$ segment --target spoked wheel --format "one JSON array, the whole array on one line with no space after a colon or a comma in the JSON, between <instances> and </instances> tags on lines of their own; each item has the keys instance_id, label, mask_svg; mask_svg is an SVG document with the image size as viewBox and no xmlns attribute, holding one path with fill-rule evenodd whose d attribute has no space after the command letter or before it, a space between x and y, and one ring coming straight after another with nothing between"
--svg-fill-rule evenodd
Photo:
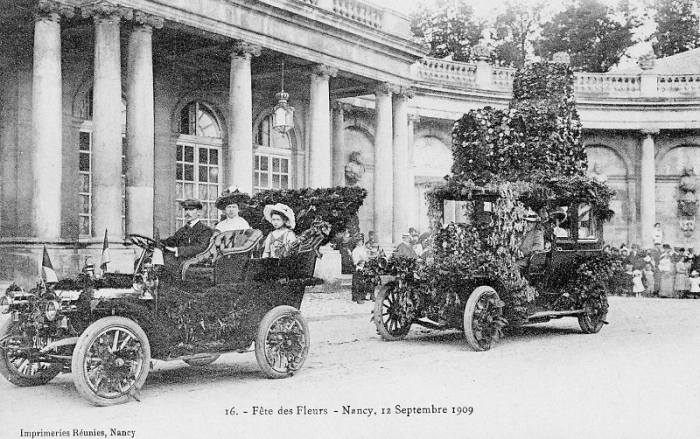
<instances>
[{"instance_id":1,"label":"spoked wheel","mask_svg":"<svg viewBox=\"0 0 700 439\"><path fill-rule=\"evenodd\" d=\"M210 354L210 355L194 358L183 360L187 364L192 367L199 367L208 365L212 363L217 360L221 356L218 354Z\"/></svg>"},{"instance_id":2,"label":"spoked wheel","mask_svg":"<svg viewBox=\"0 0 700 439\"><path fill-rule=\"evenodd\" d=\"M395 341L402 340L408 334L412 322L407 320L405 312L402 312L399 293L398 286L394 284L390 284L381 289L376 299L374 311L374 322L380 335L384 340L391 341Z\"/></svg>"},{"instance_id":3,"label":"spoked wheel","mask_svg":"<svg viewBox=\"0 0 700 439\"><path fill-rule=\"evenodd\" d=\"M132 396L136 398L146 379L150 364L150 345L146 335L139 325L131 319L115 316L111 316L96 321L87 328L80 337L72 357L72 369L77 390L86 399L97 406L108 406L124 403Z\"/></svg>"},{"instance_id":4,"label":"spoked wheel","mask_svg":"<svg viewBox=\"0 0 700 439\"><path fill-rule=\"evenodd\" d=\"M37 340L23 335L18 323L9 318L0 327L0 339L5 339L0 345L0 374L13 384L22 387L45 385L61 372L63 365L56 363L39 362L34 356L41 346L37 346Z\"/></svg>"},{"instance_id":5,"label":"spoked wheel","mask_svg":"<svg viewBox=\"0 0 700 439\"><path fill-rule=\"evenodd\" d=\"M469 346L476 351L485 351L490 349L492 345L501 335L501 329L505 324L505 320L502 315L502 308L503 304L500 300L496 291L492 288L488 286L480 286L475 289L468 298L465 308L464 315L464 330L466 339Z\"/></svg>"},{"instance_id":6,"label":"spoked wheel","mask_svg":"<svg viewBox=\"0 0 700 439\"><path fill-rule=\"evenodd\" d=\"M263 318L259 325L255 343L255 349L256 359L263 373L269 378L283 378L291 376L301 368L307 356L310 345L310 333L307 321L296 308L289 306L278 306L269 311Z\"/></svg>"},{"instance_id":7,"label":"spoked wheel","mask_svg":"<svg viewBox=\"0 0 700 439\"><path fill-rule=\"evenodd\" d=\"M586 301L584 305L585 313L578 316L579 325L584 333L591 334L599 332L604 324L607 316L608 303L607 298L603 293L599 298Z\"/></svg>"}]
</instances>

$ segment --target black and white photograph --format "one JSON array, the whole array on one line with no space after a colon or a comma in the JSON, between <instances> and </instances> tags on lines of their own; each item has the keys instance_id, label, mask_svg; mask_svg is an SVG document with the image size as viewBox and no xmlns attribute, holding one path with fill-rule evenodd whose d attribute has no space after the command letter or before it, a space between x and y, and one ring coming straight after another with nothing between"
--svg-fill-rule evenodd
<instances>
[{"instance_id":1,"label":"black and white photograph","mask_svg":"<svg viewBox=\"0 0 700 439\"><path fill-rule=\"evenodd\" d=\"M80 438L283 438L697 439L700 435L700 227L695 231L700 201L700 0L0 0L0 438L5 439Z\"/></svg>"}]
</instances>

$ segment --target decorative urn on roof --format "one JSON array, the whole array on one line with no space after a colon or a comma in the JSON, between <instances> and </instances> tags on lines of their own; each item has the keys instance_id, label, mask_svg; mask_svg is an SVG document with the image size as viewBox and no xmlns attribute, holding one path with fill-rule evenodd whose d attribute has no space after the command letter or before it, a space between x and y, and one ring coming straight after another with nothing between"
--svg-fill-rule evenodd
<instances>
[{"instance_id":1,"label":"decorative urn on roof","mask_svg":"<svg viewBox=\"0 0 700 439\"><path fill-rule=\"evenodd\" d=\"M654 68L655 64L656 57L653 52L649 52L649 53L643 55L639 57L638 62L637 62L641 69L647 71L647 70L651 70Z\"/></svg>"}]
</instances>

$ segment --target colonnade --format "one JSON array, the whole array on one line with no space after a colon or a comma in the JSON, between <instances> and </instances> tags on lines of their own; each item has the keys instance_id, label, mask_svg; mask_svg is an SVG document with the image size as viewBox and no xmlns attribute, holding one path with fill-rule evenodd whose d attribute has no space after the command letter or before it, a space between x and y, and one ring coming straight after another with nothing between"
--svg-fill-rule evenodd
<instances>
[{"instance_id":1,"label":"colonnade","mask_svg":"<svg viewBox=\"0 0 700 439\"><path fill-rule=\"evenodd\" d=\"M82 18L93 19L94 30L92 203L93 237L101 237L106 229L114 239L120 234L122 215L121 193L122 155L121 109L122 87L120 35L125 21L131 22L127 53L126 80L127 119L126 178L126 233L152 234L154 211L154 107L153 31L163 27L164 19L106 2L81 7ZM72 17L74 8L49 0L40 2L35 24L32 115L33 125L33 168L35 177L33 219L36 237L45 240L60 239L65 232L61 228L62 130L61 16ZM228 146L224 164L224 186L234 185L249 193L253 191L253 114L251 58L260 55L261 47L244 41L232 42L230 58ZM310 172L307 184L312 187L327 187L333 185L330 98L330 78L337 76L337 69L324 65L314 65L311 71L308 127ZM389 126L387 145L391 146L391 130Z\"/></svg>"}]
</instances>

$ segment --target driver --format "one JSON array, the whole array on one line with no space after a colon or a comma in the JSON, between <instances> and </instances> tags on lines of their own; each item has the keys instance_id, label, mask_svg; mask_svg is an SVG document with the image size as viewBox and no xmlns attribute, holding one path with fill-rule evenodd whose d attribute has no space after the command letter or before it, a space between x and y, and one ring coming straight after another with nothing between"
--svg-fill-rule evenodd
<instances>
[{"instance_id":1,"label":"driver","mask_svg":"<svg viewBox=\"0 0 700 439\"><path fill-rule=\"evenodd\" d=\"M186 259L190 258L205 250L214 231L206 225L200 219L201 211L203 207L202 203L198 200L192 199L186 199L180 203L183 210L183 214L186 224L175 232L175 234L167 238L162 241L165 250L164 257L166 272L173 274L178 270L180 263Z\"/></svg>"},{"instance_id":2,"label":"driver","mask_svg":"<svg viewBox=\"0 0 700 439\"><path fill-rule=\"evenodd\" d=\"M528 211L525 216L526 225L525 232L522 239L520 247L523 257L518 259L517 263L520 268L524 268L528 265L530 256L534 252L544 250L544 232L537 226L540 219L539 215L533 211Z\"/></svg>"}]
</instances>

